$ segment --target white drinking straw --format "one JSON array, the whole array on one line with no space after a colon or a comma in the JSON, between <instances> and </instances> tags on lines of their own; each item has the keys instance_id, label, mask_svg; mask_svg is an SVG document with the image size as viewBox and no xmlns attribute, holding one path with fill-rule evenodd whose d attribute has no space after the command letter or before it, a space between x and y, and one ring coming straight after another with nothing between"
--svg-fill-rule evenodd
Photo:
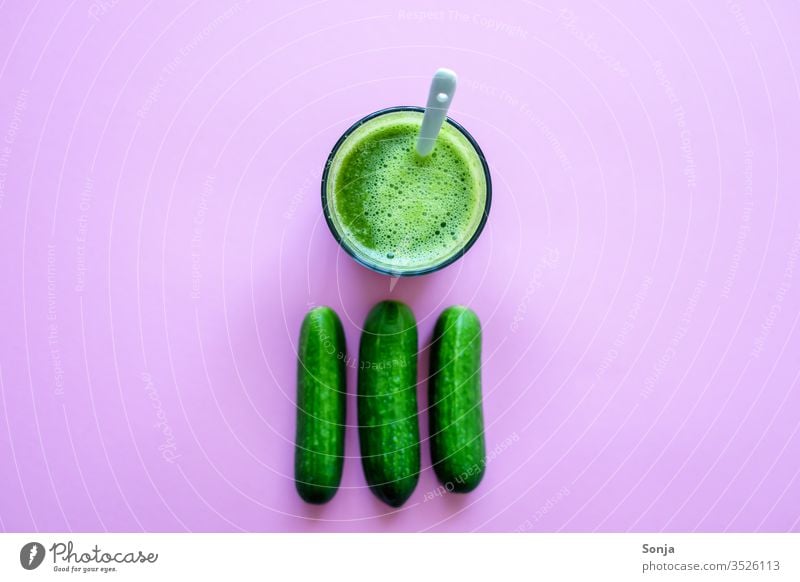
<instances>
[{"instance_id":1,"label":"white drinking straw","mask_svg":"<svg viewBox=\"0 0 800 582\"><path fill-rule=\"evenodd\" d=\"M422 156L428 155L433 149L438 135L446 116L455 92L457 81L457 73L445 68L439 68L434 75L431 84L426 107L416 146L417 152Z\"/></svg>"}]
</instances>

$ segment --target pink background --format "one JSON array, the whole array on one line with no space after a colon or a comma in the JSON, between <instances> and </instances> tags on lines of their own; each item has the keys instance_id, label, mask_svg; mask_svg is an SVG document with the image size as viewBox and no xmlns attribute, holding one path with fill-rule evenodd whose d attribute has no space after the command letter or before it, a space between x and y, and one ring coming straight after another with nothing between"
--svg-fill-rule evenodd
<instances>
[{"instance_id":1,"label":"pink background","mask_svg":"<svg viewBox=\"0 0 800 582\"><path fill-rule=\"evenodd\" d=\"M401 4L341 2L98 2L46 3L12 0L0 6L0 482L0 527L6 530L524 531L800 531L800 363L800 163L799 5L795 2L653 3L412 2ZM303 314L310 304L329 304L340 313L354 357L361 324L372 303L390 296L412 305L425 341L441 308L457 302L474 306L485 326L484 389L490 460L484 482L471 496L437 496L434 474L426 467L410 503L392 514L365 487L354 426L348 431L344 479L337 497L322 509L302 504L292 486L295 344ZM486 231L465 259L435 275L397 283L359 267L337 248L320 214L319 185L323 162L340 133L357 118L382 107L424 102L429 77L438 65L454 68L462 79L451 114L479 140L494 174L494 203Z\"/></svg>"}]
</instances>

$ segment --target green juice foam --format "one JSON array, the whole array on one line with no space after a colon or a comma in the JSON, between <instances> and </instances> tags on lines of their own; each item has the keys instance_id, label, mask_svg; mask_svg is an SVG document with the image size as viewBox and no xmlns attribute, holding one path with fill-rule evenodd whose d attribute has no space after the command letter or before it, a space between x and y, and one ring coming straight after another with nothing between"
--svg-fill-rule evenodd
<instances>
[{"instance_id":1,"label":"green juice foam","mask_svg":"<svg viewBox=\"0 0 800 582\"><path fill-rule=\"evenodd\" d=\"M444 124L431 154L425 157L418 156L415 146L423 113L416 111L395 111L368 120L349 135L336 152L329 169L326 195L332 222L343 241L360 259L381 269L396 272L423 270L446 261L464 248L480 225L486 204L486 178L481 159L470 141L451 123Z\"/></svg>"}]
</instances>

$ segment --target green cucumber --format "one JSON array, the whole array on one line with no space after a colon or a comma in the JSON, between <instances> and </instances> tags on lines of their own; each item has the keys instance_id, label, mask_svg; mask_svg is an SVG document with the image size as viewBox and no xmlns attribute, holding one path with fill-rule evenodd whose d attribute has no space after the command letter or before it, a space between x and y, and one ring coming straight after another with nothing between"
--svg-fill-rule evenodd
<instances>
[{"instance_id":1,"label":"green cucumber","mask_svg":"<svg viewBox=\"0 0 800 582\"><path fill-rule=\"evenodd\" d=\"M462 306L453 306L446 309L440 316L435 326L430 358L429 401L429 420L431 455L434 469L438 479L449 492L466 493L475 489L484 475L486 463L484 428L481 398L481 327L477 315L471 310Z\"/></svg>"},{"instance_id":2,"label":"green cucumber","mask_svg":"<svg viewBox=\"0 0 800 582\"><path fill-rule=\"evenodd\" d=\"M420 466L420 443L416 387L417 381L417 329L413 313L406 305L393 301L383 301L375 306L367 316L360 344L358 383L358 415L360 444L363 468L368 486L377 497L392 507L400 507L412 494L418 481Z\"/></svg>"},{"instance_id":3,"label":"green cucumber","mask_svg":"<svg viewBox=\"0 0 800 582\"><path fill-rule=\"evenodd\" d=\"M303 500L309 503L320 504L328 502L335 494L340 484L343 469L346 415L346 346L343 328L338 316L331 308L322 306L310 310L302 323L298 349L297 388L297 418L295 448L295 484L298 493Z\"/></svg>"}]
</instances>

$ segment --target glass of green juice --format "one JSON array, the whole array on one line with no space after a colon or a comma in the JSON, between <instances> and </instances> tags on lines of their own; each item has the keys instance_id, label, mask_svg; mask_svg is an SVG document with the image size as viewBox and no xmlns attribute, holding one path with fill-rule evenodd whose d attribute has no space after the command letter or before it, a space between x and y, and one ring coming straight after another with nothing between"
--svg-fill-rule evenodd
<instances>
[{"instance_id":1,"label":"glass of green juice","mask_svg":"<svg viewBox=\"0 0 800 582\"><path fill-rule=\"evenodd\" d=\"M359 120L342 135L329 155L322 178L322 203L325 217L332 234L344 250L359 263L374 271L393 276L417 276L440 270L464 255L481 234L489 213L491 201L491 178L486 160L476 141L463 127L448 117L443 124L432 153L422 158L416 151L417 138L425 110L421 107L403 106L379 110Z\"/></svg>"}]
</instances>

